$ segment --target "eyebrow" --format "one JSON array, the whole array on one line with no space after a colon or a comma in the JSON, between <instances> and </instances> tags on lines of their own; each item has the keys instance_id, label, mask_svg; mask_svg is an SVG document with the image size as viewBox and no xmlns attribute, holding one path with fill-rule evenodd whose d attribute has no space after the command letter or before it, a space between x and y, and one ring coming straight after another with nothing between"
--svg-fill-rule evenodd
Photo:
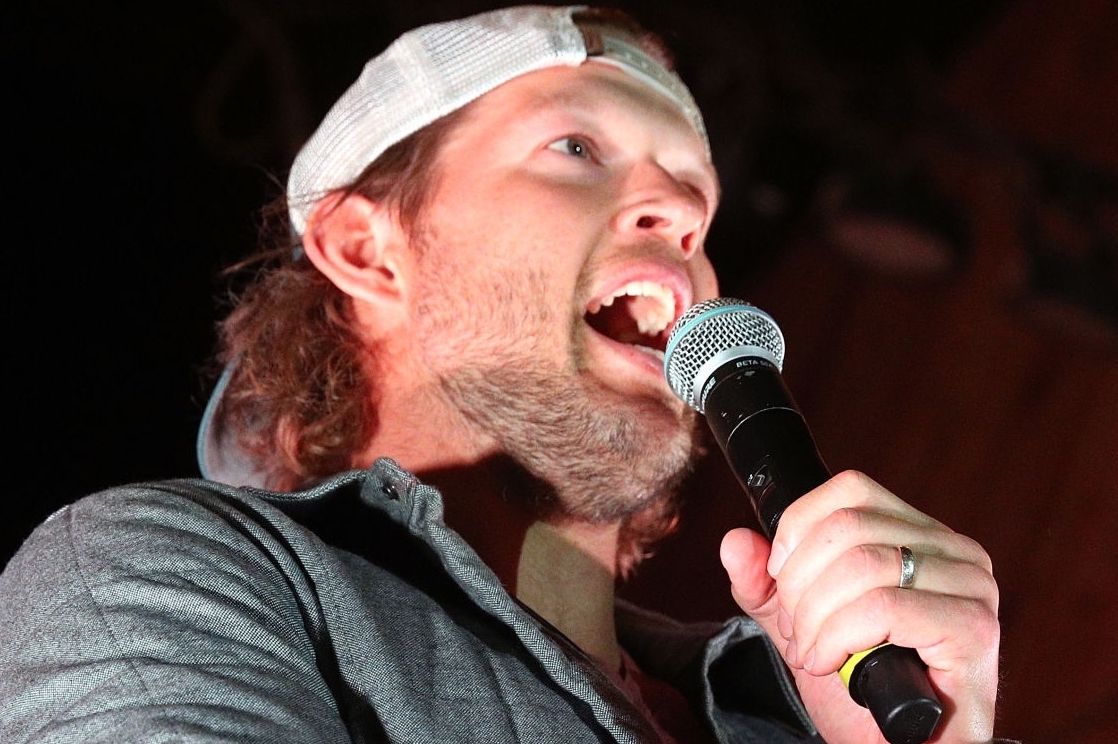
<instances>
[{"instance_id":1,"label":"eyebrow","mask_svg":"<svg viewBox=\"0 0 1118 744\"><path fill-rule=\"evenodd\" d=\"M586 117L585 126L589 127L598 125L592 118L610 109L609 100L622 99L621 107L645 116L649 110L646 99L640 92L651 90L638 81L636 85L611 87L611 96L596 95L587 90L588 86L568 85L544 91L533 89L531 95L521 100L522 109L514 124L530 126L533 122L547 117L557 108L565 109L565 115L576 117ZM713 163L703 158L705 167L694 169L712 188L698 187L709 204L709 211L712 216L717 210L722 198L722 185ZM693 131L682 111L668 99L660 98L657 108L678 113L680 126Z\"/></svg>"}]
</instances>

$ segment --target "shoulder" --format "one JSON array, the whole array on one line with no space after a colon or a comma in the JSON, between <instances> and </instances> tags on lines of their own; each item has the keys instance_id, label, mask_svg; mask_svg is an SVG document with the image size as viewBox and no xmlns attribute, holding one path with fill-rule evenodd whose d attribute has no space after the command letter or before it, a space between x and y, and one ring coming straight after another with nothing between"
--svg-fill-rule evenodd
<instances>
[{"instance_id":1,"label":"shoulder","mask_svg":"<svg viewBox=\"0 0 1118 744\"><path fill-rule=\"evenodd\" d=\"M202 481L185 480L146 483L117 487L87 496L55 512L32 532L0 575L0 613L50 613L78 594L95 595L122 581L139 581L139 577L219 571L235 563L258 564L262 562L231 515L241 501L229 489Z\"/></svg>"},{"instance_id":2,"label":"shoulder","mask_svg":"<svg viewBox=\"0 0 1118 744\"><path fill-rule=\"evenodd\" d=\"M309 741L325 730L341 735L340 720L322 675L306 607L315 597L308 581L300 581L301 559L290 546L301 540L310 545L314 537L260 495L199 480L139 483L89 495L58 511L35 530L0 575L0 697L15 713L0 726L5 741L18 741L47 725L80 739L89 726L134 726L154 737L200 724L229 732L230 741L275 740L283 731L294 732L286 741Z\"/></svg>"},{"instance_id":3,"label":"shoulder","mask_svg":"<svg viewBox=\"0 0 1118 744\"><path fill-rule=\"evenodd\" d=\"M143 561L158 565L173 553L178 559L208 540L218 540L208 548L229 547L228 532L235 531L236 512L254 508L253 497L240 494L234 489L199 480L182 480L145 483L116 487L84 497L57 511L35 529L16 553L5 572L20 571L25 564L50 564L65 559L71 569L80 569L100 563L123 567L126 562Z\"/></svg>"},{"instance_id":4,"label":"shoulder","mask_svg":"<svg viewBox=\"0 0 1118 744\"><path fill-rule=\"evenodd\" d=\"M84 595L89 601L116 601L116 595L131 590L138 597L150 596L144 591L159 586L163 597L189 587L234 591L239 584L252 583L254 592L263 596L270 589L287 592L294 588L290 574L299 574L304 557L314 561L325 549L314 533L284 512L283 502L308 501L332 492L328 486L307 494L280 494L234 487L194 478L131 484L88 495L55 512L31 533L0 575L0 627L4 620L26 619L30 615L50 613L74 597ZM338 489L357 478L338 479Z\"/></svg>"}]
</instances>

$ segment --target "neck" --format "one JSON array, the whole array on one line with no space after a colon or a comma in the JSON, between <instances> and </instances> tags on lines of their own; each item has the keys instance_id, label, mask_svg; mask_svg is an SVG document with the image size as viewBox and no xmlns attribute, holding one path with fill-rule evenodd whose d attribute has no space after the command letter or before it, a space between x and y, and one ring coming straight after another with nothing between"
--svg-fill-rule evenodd
<instances>
[{"instance_id":1,"label":"neck","mask_svg":"<svg viewBox=\"0 0 1118 744\"><path fill-rule=\"evenodd\" d=\"M609 671L619 669L620 653L614 625L614 597L618 524L597 525L566 520L542 519L533 508L527 476L516 466L497 458L476 465L419 473L420 477L443 492L447 523L460 533L496 574L508 591L555 627Z\"/></svg>"},{"instance_id":2,"label":"neck","mask_svg":"<svg viewBox=\"0 0 1118 744\"><path fill-rule=\"evenodd\" d=\"M618 529L616 524L603 526L580 523L557 524L536 522L528 530L523 544L517 571L516 596L559 629L607 670L615 671L620 668L620 649L616 636L614 616L615 565Z\"/></svg>"},{"instance_id":3,"label":"neck","mask_svg":"<svg viewBox=\"0 0 1118 744\"><path fill-rule=\"evenodd\" d=\"M457 530L495 573L510 593L561 631L579 647L612 672L620 667L620 657L613 617L618 524L594 525L543 518L539 509L540 485L519 465L497 452L497 444L480 435L451 407L439 402L427 387L408 388L401 383L402 394L388 395L378 403L379 431L356 464L368 464L377 455L389 456L443 493L447 525ZM416 400L427 401L426 409L440 413L437 425L417 426L411 413L417 405Z\"/></svg>"}]
</instances>

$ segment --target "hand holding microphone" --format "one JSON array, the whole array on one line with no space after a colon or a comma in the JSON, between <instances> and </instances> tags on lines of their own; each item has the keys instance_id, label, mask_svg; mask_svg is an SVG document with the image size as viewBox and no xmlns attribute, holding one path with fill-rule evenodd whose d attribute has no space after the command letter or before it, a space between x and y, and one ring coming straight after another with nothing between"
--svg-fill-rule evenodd
<instances>
[{"instance_id":1,"label":"hand holding microphone","mask_svg":"<svg viewBox=\"0 0 1118 744\"><path fill-rule=\"evenodd\" d=\"M786 508L831 478L806 425L780 376L784 353L784 337L771 317L741 300L722 298L698 304L677 321L667 344L664 371L675 394L704 416L739 482L747 492L766 537L774 539ZM922 744L935 733L944 708L927 675L923 661L914 649L873 641L870 648L850 655L839 674L854 700L870 710L885 739L892 744ZM996 588L992 601L987 595L988 563L981 549L889 495L884 503L904 509L895 526L887 513L882 519L891 535L905 534L907 518L950 543L947 552L963 556L959 590L975 597L942 602L974 610L979 629L994 626L992 675L990 659L978 643L976 667L993 680L989 696L989 720L980 712L974 720L992 730L993 689L996 685ZM841 541L824 539L818 534L803 534L804 524L821 525L844 505L826 503L826 490L838 492L831 483L797 508L799 520L781 535L782 542L793 544L800 585L790 592L801 597L804 591L805 563L817 571L808 578L835 576L837 562L850 556L841 554ZM899 575L895 586L909 587L914 577L914 553L902 543L888 546L890 562ZM832 605L876 578L859 577L848 582L837 582L812 596ZM781 636L790 634L790 618L781 620ZM798 613L818 612L815 599ZM813 545L801 552L799 545L815 540ZM788 582L782 574L777 583L786 588ZM966 741L982 741L970 732ZM819 514L801 514L823 508ZM826 613L834 617L834 605ZM985 700L983 691L975 699Z\"/></svg>"}]
</instances>

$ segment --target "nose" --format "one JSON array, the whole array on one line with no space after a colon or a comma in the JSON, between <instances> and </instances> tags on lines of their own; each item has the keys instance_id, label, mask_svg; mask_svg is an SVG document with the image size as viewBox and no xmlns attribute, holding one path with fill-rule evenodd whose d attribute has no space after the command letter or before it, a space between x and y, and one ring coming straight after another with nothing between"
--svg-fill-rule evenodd
<instances>
[{"instance_id":1,"label":"nose","mask_svg":"<svg viewBox=\"0 0 1118 744\"><path fill-rule=\"evenodd\" d=\"M700 249L709 210L707 200L700 190L678 179L656 163L647 163L635 169L631 177L626 201L616 218L618 230L632 233L652 235L666 240L680 248L686 258L690 258Z\"/></svg>"}]
</instances>

